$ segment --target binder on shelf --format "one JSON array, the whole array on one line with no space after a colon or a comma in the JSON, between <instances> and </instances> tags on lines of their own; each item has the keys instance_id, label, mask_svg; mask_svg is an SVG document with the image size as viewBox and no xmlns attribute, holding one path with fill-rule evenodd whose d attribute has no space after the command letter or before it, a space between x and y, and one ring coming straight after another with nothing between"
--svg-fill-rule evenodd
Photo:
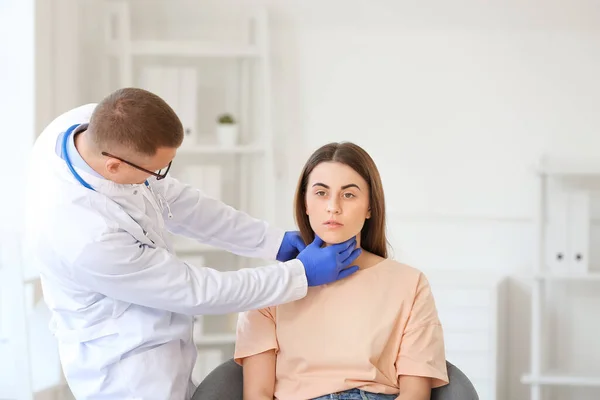
<instances>
[{"instance_id":1,"label":"binder on shelf","mask_svg":"<svg viewBox=\"0 0 600 400\"><path fill-rule=\"evenodd\" d=\"M568 239L568 258L569 272L580 274L589 272L590 248L590 195L588 191L579 190L569 193L568 215L569 215L567 231Z\"/></svg>"},{"instance_id":2,"label":"binder on shelf","mask_svg":"<svg viewBox=\"0 0 600 400\"><path fill-rule=\"evenodd\" d=\"M162 86L163 81L162 76L162 69L157 66L145 66L141 68L139 82L138 84L140 88L147 90L161 97L165 94Z\"/></svg>"},{"instance_id":3,"label":"binder on shelf","mask_svg":"<svg viewBox=\"0 0 600 400\"><path fill-rule=\"evenodd\" d=\"M163 71L163 83L164 95L163 99L170 105L177 114L179 114L180 106L179 99L180 101L179 88L179 72L177 68L171 67L160 67Z\"/></svg>"},{"instance_id":4,"label":"binder on shelf","mask_svg":"<svg viewBox=\"0 0 600 400\"><path fill-rule=\"evenodd\" d=\"M546 229L546 237L545 256L549 270L555 273L563 273L568 272L568 231L567 233L568 222L569 198L567 193L562 190L556 190L552 195L552 200L548 205L548 223Z\"/></svg>"},{"instance_id":5,"label":"binder on shelf","mask_svg":"<svg viewBox=\"0 0 600 400\"><path fill-rule=\"evenodd\" d=\"M178 102L179 108L178 113L182 123L184 131L184 141L182 146L191 147L197 143L197 130L196 125L197 113L197 80L196 69L191 67L186 67L178 69L179 79L179 89L178 93L179 97Z\"/></svg>"},{"instance_id":6,"label":"binder on shelf","mask_svg":"<svg viewBox=\"0 0 600 400\"><path fill-rule=\"evenodd\" d=\"M140 80L139 86L161 97L175 112L179 117L182 122L184 129L184 139L181 147L192 147L195 143L196 97L195 69L189 68L170 67L157 65L150 65L141 67Z\"/></svg>"},{"instance_id":7,"label":"binder on shelf","mask_svg":"<svg viewBox=\"0 0 600 400\"><path fill-rule=\"evenodd\" d=\"M191 165L183 167L182 171L178 176L181 181L190 185L206 194L206 195L220 200L222 196L221 186L222 172L221 167L217 165Z\"/></svg>"},{"instance_id":8,"label":"binder on shelf","mask_svg":"<svg viewBox=\"0 0 600 400\"><path fill-rule=\"evenodd\" d=\"M205 193L209 196L220 200L222 197L221 187L222 175L222 171L220 166L216 165L205 165L203 172L203 186Z\"/></svg>"},{"instance_id":9,"label":"binder on shelf","mask_svg":"<svg viewBox=\"0 0 600 400\"><path fill-rule=\"evenodd\" d=\"M591 228L590 215L590 193L584 190L559 190L552 194L549 206L549 219L547 227L547 236L546 259L550 271L554 273L580 274L589 272L590 246L590 232Z\"/></svg>"}]
</instances>

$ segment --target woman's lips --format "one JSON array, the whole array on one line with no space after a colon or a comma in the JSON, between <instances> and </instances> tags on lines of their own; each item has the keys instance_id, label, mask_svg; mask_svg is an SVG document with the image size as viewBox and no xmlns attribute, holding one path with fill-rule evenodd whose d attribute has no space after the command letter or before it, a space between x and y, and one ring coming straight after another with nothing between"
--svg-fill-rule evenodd
<instances>
[{"instance_id":1,"label":"woman's lips","mask_svg":"<svg viewBox=\"0 0 600 400\"><path fill-rule=\"evenodd\" d=\"M324 225L331 229L333 229L343 227L343 224L337 221L329 220L324 223Z\"/></svg>"}]
</instances>

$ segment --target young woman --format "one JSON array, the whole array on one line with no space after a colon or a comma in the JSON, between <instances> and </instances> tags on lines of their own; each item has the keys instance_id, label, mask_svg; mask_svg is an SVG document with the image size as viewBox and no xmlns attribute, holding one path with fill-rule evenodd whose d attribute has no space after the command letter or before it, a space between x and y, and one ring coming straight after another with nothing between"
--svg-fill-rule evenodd
<instances>
[{"instance_id":1,"label":"young woman","mask_svg":"<svg viewBox=\"0 0 600 400\"><path fill-rule=\"evenodd\" d=\"M434 300L426 277L418 270L388 258L385 228L385 200L379 172L370 156L360 146L345 142L327 144L314 152L304 167L298 183L295 199L295 218L304 241L310 244L315 238L325 246L355 237L362 251L355 263L360 267L357 272L333 284L310 288L305 298L291 303L240 314L234 360L243 366L244 400L345 399L388 399L429 400L431 389L448 383L443 335Z\"/></svg>"}]
</instances>

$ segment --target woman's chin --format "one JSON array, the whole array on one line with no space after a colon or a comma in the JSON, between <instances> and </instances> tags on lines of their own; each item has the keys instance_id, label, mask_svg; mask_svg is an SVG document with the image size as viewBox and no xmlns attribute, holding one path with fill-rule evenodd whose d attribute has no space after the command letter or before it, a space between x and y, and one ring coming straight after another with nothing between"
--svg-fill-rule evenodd
<instances>
[{"instance_id":1,"label":"woman's chin","mask_svg":"<svg viewBox=\"0 0 600 400\"><path fill-rule=\"evenodd\" d=\"M338 244L346 241L357 235L342 232L326 231L324 232L318 232L319 237L328 245Z\"/></svg>"}]
</instances>

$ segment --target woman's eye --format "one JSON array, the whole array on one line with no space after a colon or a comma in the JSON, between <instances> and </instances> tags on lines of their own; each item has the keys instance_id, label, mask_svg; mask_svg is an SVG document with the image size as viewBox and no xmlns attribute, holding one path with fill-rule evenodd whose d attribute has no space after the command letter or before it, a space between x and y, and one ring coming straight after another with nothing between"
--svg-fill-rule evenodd
<instances>
[{"instance_id":1,"label":"woman's eye","mask_svg":"<svg viewBox=\"0 0 600 400\"><path fill-rule=\"evenodd\" d=\"M324 196L325 194L325 192L323 191L317 191L315 194L318 196Z\"/></svg>"},{"instance_id":2,"label":"woman's eye","mask_svg":"<svg viewBox=\"0 0 600 400\"><path fill-rule=\"evenodd\" d=\"M353 193L344 193L344 197L347 198L351 198L355 197Z\"/></svg>"}]
</instances>

